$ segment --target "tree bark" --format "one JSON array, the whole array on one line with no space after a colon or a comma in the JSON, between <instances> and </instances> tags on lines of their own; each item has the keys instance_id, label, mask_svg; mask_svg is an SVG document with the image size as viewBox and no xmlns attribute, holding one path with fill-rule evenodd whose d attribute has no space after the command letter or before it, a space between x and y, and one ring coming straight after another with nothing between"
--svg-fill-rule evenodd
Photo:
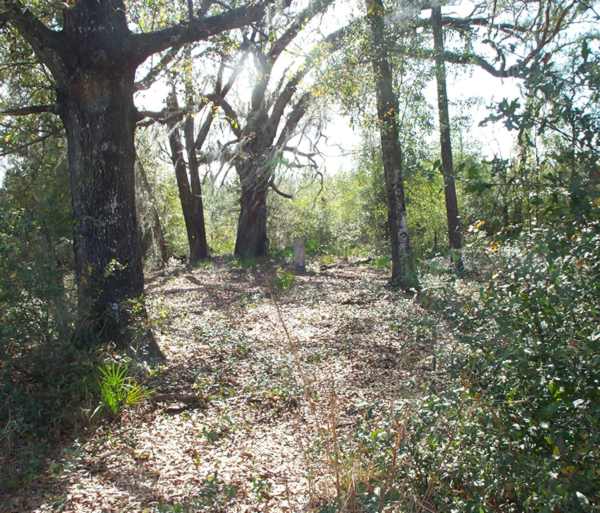
<instances>
[{"instance_id":1,"label":"tree bark","mask_svg":"<svg viewBox=\"0 0 600 513\"><path fill-rule=\"evenodd\" d=\"M121 71L116 77L93 73L88 70L78 70L77 74L66 86L68 92L59 98L60 111L67 133L69 166L74 218L74 244L78 291L79 314L83 323L111 338L123 338L123 330L128 324L125 301L143 294L143 272L135 204L134 161L134 139L135 111L132 99L134 73Z\"/></svg>"},{"instance_id":2,"label":"tree bark","mask_svg":"<svg viewBox=\"0 0 600 513\"><path fill-rule=\"evenodd\" d=\"M175 120L171 117L166 119L169 132L169 143L171 151L171 158L174 166L178 187L180 201L186 229L189 248L189 260L192 265L208 257L208 251L205 232L202 200L198 170L196 166L196 184L193 175L191 187L188 177L188 172L184 156L186 150L182 144L180 130ZM177 100L174 94L170 94L167 109L177 111L178 107ZM193 153L195 159L195 149Z\"/></svg>"},{"instance_id":3,"label":"tree bark","mask_svg":"<svg viewBox=\"0 0 600 513\"><path fill-rule=\"evenodd\" d=\"M113 1L103 4L84 2L65 13L65 34L81 46L73 48L73 58L63 57L61 64L62 72L57 73L57 97L60 115L66 128L74 220L74 242L80 324L85 334L90 329L103 340L123 341L129 339L128 328L130 324L129 301L142 295L144 285L141 250L135 206L134 137L136 114L133 99L135 66L128 62L112 42L128 33L125 16L114 16L114 10L120 2Z\"/></svg>"},{"instance_id":4,"label":"tree bark","mask_svg":"<svg viewBox=\"0 0 600 513\"><path fill-rule=\"evenodd\" d=\"M376 85L377 106L387 201L392 255L392 269L391 284L406 290L419 288L414 259L411 249L407 223L404 189L402 171L402 151L399 140L399 132L397 118L397 101L393 88L393 79L388 56L384 27L384 8L381 0L366 0L367 16L371 32L371 40L372 62Z\"/></svg>"},{"instance_id":5,"label":"tree bark","mask_svg":"<svg viewBox=\"0 0 600 513\"><path fill-rule=\"evenodd\" d=\"M252 258L263 257L268 254L267 223L267 197L269 176L259 170L251 162L237 168L241 186L240 210L235 249L235 255L239 258Z\"/></svg>"},{"instance_id":6,"label":"tree bark","mask_svg":"<svg viewBox=\"0 0 600 513\"><path fill-rule=\"evenodd\" d=\"M464 270L462 258L462 238L455 182L451 141L450 124L444 55L444 49L443 32L441 20L441 6L432 7L431 18L433 32L438 106L441 153L441 157L448 230L448 237L452 263L455 271L459 273Z\"/></svg>"}]
</instances>

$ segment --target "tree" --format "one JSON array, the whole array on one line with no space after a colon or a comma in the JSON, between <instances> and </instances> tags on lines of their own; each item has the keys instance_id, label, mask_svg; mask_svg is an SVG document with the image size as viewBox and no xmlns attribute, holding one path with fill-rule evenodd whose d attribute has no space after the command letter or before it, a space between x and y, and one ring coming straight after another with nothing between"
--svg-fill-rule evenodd
<instances>
[{"instance_id":1,"label":"tree","mask_svg":"<svg viewBox=\"0 0 600 513\"><path fill-rule=\"evenodd\" d=\"M402 161L402 150L399 140L397 99L393 89L393 77L388 55L388 48L384 27L384 8L381 0L366 0L367 18L371 33L371 58L374 72L381 146L388 211L388 221L390 232L392 259L392 270L391 283L406 290L417 288L418 284L414 259L411 249L407 224L405 198L401 165Z\"/></svg>"},{"instance_id":2,"label":"tree","mask_svg":"<svg viewBox=\"0 0 600 513\"><path fill-rule=\"evenodd\" d=\"M442 172L444 180L444 186L448 231L448 237L452 260L456 271L460 273L463 269L461 252L462 246L462 238L455 183L450 128L450 119L448 105L448 98L444 57L444 38L441 20L442 16L441 6L434 6L431 10L431 21L434 43L435 62L437 91Z\"/></svg>"},{"instance_id":3,"label":"tree","mask_svg":"<svg viewBox=\"0 0 600 513\"><path fill-rule=\"evenodd\" d=\"M188 114L185 121L186 135L185 139L186 145L182 144L181 139L180 126L172 116L167 116L166 121L169 132L169 145L177 182L181 206L185 224L189 249L189 263L194 264L208 257L208 249L204 219L201 187L196 156L193 148L195 143L193 137L193 118L190 127L188 121L192 114ZM167 107L169 111L178 112L179 107L175 90L173 90L167 99ZM188 156L187 166L185 158L186 152Z\"/></svg>"},{"instance_id":4,"label":"tree","mask_svg":"<svg viewBox=\"0 0 600 513\"><path fill-rule=\"evenodd\" d=\"M227 81L224 84L224 72L230 57L221 52L221 61L215 80L214 90L210 93L201 94L201 106L194 105L193 63L190 49L187 48L185 82L186 105L183 124L184 144L181 143L181 123L177 120L182 114L178 103L175 85L167 100L167 110L162 113L147 113L145 114L166 123L169 129L169 144L177 181L181 206L185 222L190 252L189 261L193 264L209 257L209 249L207 244L201 181L199 172L200 162L198 155L207 139L217 113L216 104L225 99L242 69L245 54L235 65ZM205 111L205 116L196 134L194 115L196 110Z\"/></svg>"},{"instance_id":5,"label":"tree","mask_svg":"<svg viewBox=\"0 0 600 513\"><path fill-rule=\"evenodd\" d=\"M236 110L225 98L211 97L223 110L237 144L237 149L231 159L239 178L241 187L240 210L235 249L237 257L251 258L265 256L268 250L267 227L267 195L270 188L277 191L273 178L273 172L283 151L298 151L286 146L309 108L311 97L310 92L297 93L301 82L310 70L320 52L318 47L307 59L305 63L289 77L283 76L274 90L269 95L268 90L273 74L273 69L283 53L308 22L319 13L324 12L334 0L313 0L309 5L294 16L291 20L285 19L283 26L278 27L273 23L261 30L256 30L249 43L249 49L258 75L252 89L249 111L243 120L240 110ZM343 32L338 32L324 40L326 42L338 41Z\"/></svg>"},{"instance_id":6,"label":"tree","mask_svg":"<svg viewBox=\"0 0 600 513\"><path fill-rule=\"evenodd\" d=\"M80 328L90 328L103 339L127 340L130 319L126 302L143 294L142 259L135 207L134 164L135 160L134 135L138 115L133 100L135 70L151 55L176 46L203 39L230 29L243 26L259 19L264 14L264 4L248 5L211 16L195 17L191 11L186 21L162 30L145 33L134 33L129 29L125 0L79 0L73 5L62 10L62 27L58 30L43 23L30 7L19 0L2 0L0 7L0 21L13 27L32 48L36 57L50 72L56 91L56 104L13 109L12 114L56 113L60 116L67 134L69 167L74 221L74 239Z\"/></svg>"}]
</instances>

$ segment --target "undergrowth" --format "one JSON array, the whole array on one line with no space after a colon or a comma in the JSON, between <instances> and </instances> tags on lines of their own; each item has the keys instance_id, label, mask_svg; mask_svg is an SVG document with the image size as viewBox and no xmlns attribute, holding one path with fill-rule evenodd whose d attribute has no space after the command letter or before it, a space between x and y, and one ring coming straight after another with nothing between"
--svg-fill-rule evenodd
<instances>
[{"instance_id":1,"label":"undergrowth","mask_svg":"<svg viewBox=\"0 0 600 513\"><path fill-rule=\"evenodd\" d=\"M494 272L474 295L461 280L446 280L432 291L428 305L458 333L459 346L448 349L441 362L445 379L444 387L433 387L418 400L397 402L391 412L373 404L358 418L351 436L341 441L332 428L326 436L338 440L336 458L329 457L331 478L336 484L336 496L317 511L323 512L379 512L383 511L473 513L543 513L600 511L600 269L600 225L594 221L569 228L563 236L548 228L533 230L500 248L493 247Z\"/></svg>"}]
</instances>

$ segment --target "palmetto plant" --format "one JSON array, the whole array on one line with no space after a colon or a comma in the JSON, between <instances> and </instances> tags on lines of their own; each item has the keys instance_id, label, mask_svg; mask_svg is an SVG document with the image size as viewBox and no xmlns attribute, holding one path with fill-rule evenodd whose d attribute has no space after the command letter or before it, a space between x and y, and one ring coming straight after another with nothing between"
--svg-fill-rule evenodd
<instances>
[{"instance_id":1,"label":"palmetto plant","mask_svg":"<svg viewBox=\"0 0 600 513\"><path fill-rule=\"evenodd\" d=\"M124 363L109 362L103 364L98 368L99 378L100 403L92 415L93 416L102 409L106 409L114 416L118 415L126 406L133 406L140 403L148 394L147 390L136 382L132 377L128 376L128 366Z\"/></svg>"}]
</instances>

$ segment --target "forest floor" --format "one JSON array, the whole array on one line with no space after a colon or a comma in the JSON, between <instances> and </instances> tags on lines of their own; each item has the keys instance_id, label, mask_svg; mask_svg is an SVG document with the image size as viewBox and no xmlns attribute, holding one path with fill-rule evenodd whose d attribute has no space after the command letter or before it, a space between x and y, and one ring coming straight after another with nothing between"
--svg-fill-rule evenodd
<instances>
[{"instance_id":1,"label":"forest floor","mask_svg":"<svg viewBox=\"0 0 600 513\"><path fill-rule=\"evenodd\" d=\"M419 395L435 379L434 346L445 343L443 330L436 329L434 336L424 336L418 321L428 315L413 298L386 288L387 271L343 262L295 276L272 265L245 268L224 262L215 262L192 271L181 267L148 277L147 295L156 338L167 360L139 375L139 380L152 394L139 406L125 410L118 419L99 422L85 436L63 448L39 479L0 503L0 512L173 512L204 511L249 512L318 511L335 496L337 467L339 480L350 479L352 461L340 454L343 438L351 435L367 411L392 409L398 401Z\"/></svg>"}]
</instances>

